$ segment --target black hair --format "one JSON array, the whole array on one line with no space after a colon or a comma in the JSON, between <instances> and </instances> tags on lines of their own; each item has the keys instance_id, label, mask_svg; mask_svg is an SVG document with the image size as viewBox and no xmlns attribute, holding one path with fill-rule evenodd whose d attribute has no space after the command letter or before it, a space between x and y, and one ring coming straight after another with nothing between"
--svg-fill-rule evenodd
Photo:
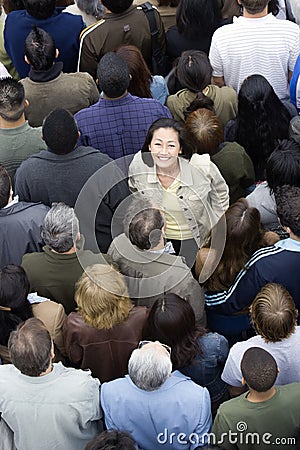
<instances>
[{"instance_id":1,"label":"black hair","mask_svg":"<svg viewBox=\"0 0 300 450\"><path fill-rule=\"evenodd\" d=\"M62 108L58 108L49 113L49 114L44 120L42 130L43 137L47 145L54 153L59 154L66 154L71 152L75 148L78 137L78 130L76 122L74 118L70 112Z\"/></svg>"},{"instance_id":2,"label":"black hair","mask_svg":"<svg viewBox=\"0 0 300 450\"><path fill-rule=\"evenodd\" d=\"M123 431L115 430L106 430L99 435L94 438L85 448L85 450L134 450L136 449L134 440L132 438L129 433Z\"/></svg>"},{"instance_id":3,"label":"black hair","mask_svg":"<svg viewBox=\"0 0 300 450\"><path fill-rule=\"evenodd\" d=\"M11 185L11 180L9 175L7 171L4 166L0 163L0 209L6 206L8 203L10 195Z\"/></svg>"},{"instance_id":4,"label":"black hair","mask_svg":"<svg viewBox=\"0 0 300 450\"><path fill-rule=\"evenodd\" d=\"M51 35L42 29L37 27L36 25L33 25L32 30L27 37L25 41L25 54L34 70L45 71L51 68L55 60L56 52L56 48L55 43Z\"/></svg>"},{"instance_id":5,"label":"black hair","mask_svg":"<svg viewBox=\"0 0 300 450\"><path fill-rule=\"evenodd\" d=\"M294 234L300 239L300 187L287 185L283 186L278 186L274 192L275 196L276 208L277 215L283 227L289 227Z\"/></svg>"},{"instance_id":6,"label":"black hair","mask_svg":"<svg viewBox=\"0 0 300 450\"><path fill-rule=\"evenodd\" d=\"M21 266L11 265L7 265L0 270L0 345L7 346L9 337L12 330L15 330L18 324L33 316L31 306L27 298L30 288L29 282L26 274L24 270Z\"/></svg>"},{"instance_id":7,"label":"black hair","mask_svg":"<svg viewBox=\"0 0 300 450\"><path fill-rule=\"evenodd\" d=\"M103 56L98 64L97 69L98 86L100 91L103 91L106 96L110 98L117 98L123 95L128 88L130 83L130 74L129 69L125 61L118 55L114 52L108 52Z\"/></svg>"},{"instance_id":8,"label":"black hair","mask_svg":"<svg viewBox=\"0 0 300 450\"><path fill-rule=\"evenodd\" d=\"M236 139L239 144L242 145L251 158L256 172L256 177L261 179L264 178L264 172L267 159L270 155L276 146L278 139L287 139L288 135L290 116L288 111L275 93L273 88L267 80L262 75L252 75L244 80L238 95L238 105L237 128Z\"/></svg>"},{"instance_id":9,"label":"black hair","mask_svg":"<svg viewBox=\"0 0 300 450\"><path fill-rule=\"evenodd\" d=\"M110 11L113 13L117 14L121 13L125 11L132 5L133 1L134 0L102 0L102 4Z\"/></svg>"},{"instance_id":10,"label":"black hair","mask_svg":"<svg viewBox=\"0 0 300 450\"><path fill-rule=\"evenodd\" d=\"M278 372L276 362L274 358L270 353L263 349L258 347L250 347L244 354L241 363L241 371L244 379L249 387L258 392L265 392L272 388L276 380Z\"/></svg>"},{"instance_id":11,"label":"black hair","mask_svg":"<svg viewBox=\"0 0 300 450\"><path fill-rule=\"evenodd\" d=\"M279 186L287 185L287 184L300 187L300 144L292 140L280 140L267 161L266 170L266 178L271 191L273 191Z\"/></svg>"},{"instance_id":12,"label":"black hair","mask_svg":"<svg viewBox=\"0 0 300 450\"><path fill-rule=\"evenodd\" d=\"M56 0L24 0L24 4L25 8L30 15L36 19L43 20L48 18L51 17L55 10L56 2Z\"/></svg>"},{"instance_id":13,"label":"black hair","mask_svg":"<svg viewBox=\"0 0 300 450\"><path fill-rule=\"evenodd\" d=\"M207 56L205 53L199 50L187 50L189 51L184 51L178 61L176 69L176 76L183 89L186 88L193 92L197 92L201 91L205 88L210 84L212 72L212 68Z\"/></svg>"},{"instance_id":14,"label":"black hair","mask_svg":"<svg viewBox=\"0 0 300 450\"><path fill-rule=\"evenodd\" d=\"M177 121L173 119L167 118L160 118L152 123L149 129L144 143L141 150L143 162L151 168L154 164L153 159L149 150L149 146L151 143L155 131L161 128L170 128L178 133L178 138L180 146L182 150L182 158L190 159L193 153L195 153L194 141L189 132Z\"/></svg>"},{"instance_id":15,"label":"black hair","mask_svg":"<svg viewBox=\"0 0 300 450\"><path fill-rule=\"evenodd\" d=\"M0 116L7 121L13 122L19 120L24 112L25 91L23 85L21 83L10 77L0 79Z\"/></svg>"},{"instance_id":16,"label":"black hair","mask_svg":"<svg viewBox=\"0 0 300 450\"><path fill-rule=\"evenodd\" d=\"M222 20L220 8L218 0L180 0L176 13L176 20L178 32L187 38L194 39L204 35L207 36L212 35L216 29L220 26Z\"/></svg>"}]
</instances>

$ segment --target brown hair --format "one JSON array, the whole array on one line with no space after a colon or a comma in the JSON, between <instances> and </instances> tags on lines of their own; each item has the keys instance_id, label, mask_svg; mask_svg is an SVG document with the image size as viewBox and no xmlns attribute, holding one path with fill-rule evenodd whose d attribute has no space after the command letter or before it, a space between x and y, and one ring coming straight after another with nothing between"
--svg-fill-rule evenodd
<instances>
[{"instance_id":1,"label":"brown hair","mask_svg":"<svg viewBox=\"0 0 300 450\"><path fill-rule=\"evenodd\" d=\"M152 98L150 86L151 85L152 77L149 69L139 49L133 45L120 45L114 52L121 57L126 63L129 69L131 77L130 83L128 88L128 92L133 95L143 98Z\"/></svg>"},{"instance_id":2,"label":"brown hair","mask_svg":"<svg viewBox=\"0 0 300 450\"><path fill-rule=\"evenodd\" d=\"M79 312L87 324L93 327L101 329L109 329L116 325L125 321L128 317L129 313L133 306L129 297L127 288L123 276L111 266L100 264L96 264L87 268L76 284L75 300L79 308Z\"/></svg>"},{"instance_id":3,"label":"brown hair","mask_svg":"<svg viewBox=\"0 0 300 450\"><path fill-rule=\"evenodd\" d=\"M205 108L201 108L191 113L186 120L186 127L191 134L195 137L197 144L197 153L200 154L209 153L210 155L214 153L222 142L223 142L224 138L222 125L216 115L211 111Z\"/></svg>"},{"instance_id":4,"label":"brown hair","mask_svg":"<svg viewBox=\"0 0 300 450\"><path fill-rule=\"evenodd\" d=\"M246 199L242 198L229 207L225 214L227 227L225 247L219 264L213 274L207 281L205 285L209 290L214 291L222 290L228 288L233 282L239 271L244 268L244 265L256 250L263 246L264 231L260 219L260 212L255 208L249 206Z\"/></svg>"},{"instance_id":5,"label":"brown hair","mask_svg":"<svg viewBox=\"0 0 300 450\"><path fill-rule=\"evenodd\" d=\"M262 336L266 342L277 342L287 338L295 332L296 324L298 313L293 299L288 291L281 285L274 283L269 283L264 286L255 298L250 308L251 318L254 327L257 333Z\"/></svg>"}]
</instances>

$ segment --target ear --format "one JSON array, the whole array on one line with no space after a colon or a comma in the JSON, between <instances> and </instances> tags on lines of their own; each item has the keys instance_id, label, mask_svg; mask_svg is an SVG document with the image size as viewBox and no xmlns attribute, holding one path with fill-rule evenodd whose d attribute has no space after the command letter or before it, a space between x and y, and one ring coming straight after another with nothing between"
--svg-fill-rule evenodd
<instances>
[{"instance_id":1,"label":"ear","mask_svg":"<svg viewBox=\"0 0 300 450\"><path fill-rule=\"evenodd\" d=\"M57 59L59 55L59 51L56 47L55 59Z\"/></svg>"},{"instance_id":2,"label":"ear","mask_svg":"<svg viewBox=\"0 0 300 450\"><path fill-rule=\"evenodd\" d=\"M245 379L244 378L243 376L241 381L243 386L245 386L247 383Z\"/></svg>"},{"instance_id":3,"label":"ear","mask_svg":"<svg viewBox=\"0 0 300 450\"><path fill-rule=\"evenodd\" d=\"M78 138L80 138L81 134L79 130L78 131Z\"/></svg>"},{"instance_id":4,"label":"ear","mask_svg":"<svg viewBox=\"0 0 300 450\"><path fill-rule=\"evenodd\" d=\"M26 98L24 102L24 106L26 109L29 105L30 104L28 100Z\"/></svg>"},{"instance_id":5,"label":"ear","mask_svg":"<svg viewBox=\"0 0 300 450\"><path fill-rule=\"evenodd\" d=\"M277 372L279 375L280 371L280 368L278 366L277 368Z\"/></svg>"},{"instance_id":6,"label":"ear","mask_svg":"<svg viewBox=\"0 0 300 450\"><path fill-rule=\"evenodd\" d=\"M52 344L50 353L50 357L51 361L55 358L54 345L52 340Z\"/></svg>"},{"instance_id":7,"label":"ear","mask_svg":"<svg viewBox=\"0 0 300 450\"><path fill-rule=\"evenodd\" d=\"M26 55L24 57L25 62L29 65L30 65L30 61L28 59Z\"/></svg>"},{"instance_id":8,"label":"ear","mask_svg":"<svg viewBox=\"0 0 300 450\"><path fill-rule=\"evenodd\" d=\"M42 133L41 138L43 140L45 140L43 135Z\"/></svg>"}]
</instances>

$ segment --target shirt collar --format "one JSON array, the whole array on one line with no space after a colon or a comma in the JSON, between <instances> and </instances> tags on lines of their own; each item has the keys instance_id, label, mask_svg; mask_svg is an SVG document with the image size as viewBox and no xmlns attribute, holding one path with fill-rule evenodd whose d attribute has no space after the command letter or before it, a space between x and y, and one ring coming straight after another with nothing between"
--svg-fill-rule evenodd
<instances>
[{"instance_id":1,"label":"shirt collar","mask_svg":"<svg viewBox=\"0 0 300 450\"><path fill-rule=\"evenodd\" d=\"M300 241L296 241L296 240L291 238L287 238L279 241L276 243L275 242L275 246L279 247L283 249L291 251L300 252Z\"/></svg>"},{"instance_id":2,"label":"shirt collar","mask_svg":"<svg viewBox=\"0 0 300 450\"><path fill-rule=\"evenodd\" d=\"M181 184L191 186L193 185L192 168L192 167L187 160L183 159L182 157L178 157L179 164L180 170L180 178ZM151 167L149 167L149 170L147 178L148 183L159 183L159 180L157 176L156 169L155 165Z\"/></svg>"}]
</instances>

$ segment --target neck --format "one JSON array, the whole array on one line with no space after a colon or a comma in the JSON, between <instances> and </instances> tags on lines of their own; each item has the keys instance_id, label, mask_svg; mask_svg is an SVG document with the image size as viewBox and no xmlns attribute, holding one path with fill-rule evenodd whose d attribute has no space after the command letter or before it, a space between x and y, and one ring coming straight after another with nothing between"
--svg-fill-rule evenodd
<instances>
[{"instance_id":1,"label":"neck","mask_svg":"<svg viewBox=\"0 0 300 450\"><path fill-rule=\"evenodd\" d=\"M63 252L58 252L51 248L51 251L57 254L74 254L76 251L76 245L74 245L69 251Z\"/></svg>"},{"instance_id":2,"label":"neck","mask_svg":"<svg viewBox=\"0 0 300 450\"><path fill-rule=\"evenodd\" d=\"M247 12L246 8L243 8L243 16L247 18L251 18L255 19L256 18L260 18L264 17L268 15L268 7L266 7L261 13L253 14Z\"/></svg>"},{"instance_id":3,"label":"neck","mask_svg":"<svg viewBox=\"0 0 300 450\"><path fill-rule=\"evenodd\" d=\"M107 100L116 100L121 99L125 97L127 95L128 91L126 90L121 96L112 98L108 97L103 91L103 98Z\"/></svg>"},{"instance_id":4,"label":"neck","mask_svg":"<svg viewBox=\"0 0 300 450\"><path fill-rule=\"evenodd\" d=\"M258 392L250 388L250 391L247 397L247 400L251 402L256 403L264 402L270 399L274 396L276 392L276 388L273 386L272 388L265 392Z\"/></svg>"},{"instance_id":5,"label":"neck","mask_svg":"<svg viewBox=\"0 0 300 450\"><path fill-rule=\"evenodd\" d=\"M10 129L15 128L24 124L25 122L25 114L21 114L23 115L16 121L8 121L4 119L4 118L0 116L0 128Z\"/></svg>"},{"instance_id":6,"label":"neck","mask_svg":"<svg viewBox=\"0 0 300 450\"><path fill-rule=\"evenodd\" d=\"M300 237L296 236L294 233L289 230L290 238L296 241L300 242Z\"/></svg>"},{"instance_id":7,"label":"neck","mask_svg":"<svg viewBox=\"0 0 300 450\"><path fill-rule=\"evenodd\" d=\"M46 371L42 372L39 376L39 377L44 376L52 372L53 368L52 360L51 358L48 368L47 367Z\"/></svg>"},{"instance_id":8,"label":"neck","mask_svg":"<svg viewBox=\"0 0 300 450\"><path fill-rule=\"evenodd\" d=\"M159 244L156 246L151 248L150 251L153 251L160 250L164 249L165 246L164 241L163 234L161 234L161 238Z\"/></svg>"}]
</instances>

